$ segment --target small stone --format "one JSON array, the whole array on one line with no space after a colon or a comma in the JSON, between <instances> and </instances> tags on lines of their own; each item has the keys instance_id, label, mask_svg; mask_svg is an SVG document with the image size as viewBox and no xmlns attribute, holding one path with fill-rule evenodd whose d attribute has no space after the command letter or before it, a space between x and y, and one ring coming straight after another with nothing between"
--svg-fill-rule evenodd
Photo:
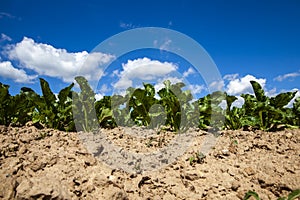
<instances>
[{"instance_id":1,"label":"small stone","mask_svg":"<svg viewBox=\"0 0 300 200\"><path fill-rule=\"evenodd\" d=\"M250 167L248 167L244 169L244 172L249 176L256 174L255 173L255 171Z\"/></svg>"},{"instance_id":2,"label":"small stone","mask_svg":"<svg viewBox=\"0 0 300 200\"><path fill-rule=\"evenodd\" d=\"M109 177L108 175L108 179L111 181L113 181L117 178L115 176L111 175Z\"/></svg>"},{"instance_id":3,"label":"small stone","mask_svg":"<svg viewBox=\"0 0 300 200\"><path fill-rule=\"evenodd\" d=\"M222 153L224 156L229 156L230 154L229 150L228 149L224 149L223 148Z\"/></svg>"},{"instance_id":4,"label":"small stone","mask_svg":"<svg viewBox=\"0 0 300 200\"><path fill-rule=\"evenodd\" d=\"M218 188L219 184L217 183L213 183L211 186L214 188Z\"/></svg>"},{"instance_id":5,"label":"small stone","mask_svg":"<svg viewBox=\"0 0 300 200\"><path fill-rule=\"evenodd\" d=\"M240 183L237 181L233 181L231 185L231 189L234 191L238 191L236 190L240 187Z\"/></svg>"},{"instance_id":6,"label":"small stone","mask_svg":"<svg viewBox=\"0 0 300 200\"><path fill-rule=\"evenodd\" d=\"M219 192L224 191L227 189L223 186L219 186L218 188Z\"/></svg>"},{"instance_id":7,"label":"small stone","mask_svg":"<svg viewBox=\"0 0 300 200\"><path fill-rule=\"evenodd\" d=\"M186 177L184 178L191 181L198 180L200 177L195 173L185 173L184 177Z\"/></svg>"},{"instance_id":8,"label":"small stone","mask_svg":"<svg viewBox=\"0 0 300 200\"><path fill-rule=\"evenodd\" d=\"M206 177L206 176L203 172L199 172L199 177L203 179L207 178Z\"/></svg>"},{"instance_id":9,"label":"small stone","mask_svg":"<svg viewBox=\"0 0 300 200\"><path fill-rule=\"evenodd\" d=\"M230 170L229 168L228 173L230 176L235 176L235 172L234 174L233 170Z\"/></svg>"},{"instance_id":10,"label":"small stone","mask_svg":"<svg viewBox=\"0 0 300 200\"><path fill-rule=\"evenodd\" d=\"M293 134L289 132L286 134L286 138L289 139L293 136Z\"/></svg>"}]
</instances>

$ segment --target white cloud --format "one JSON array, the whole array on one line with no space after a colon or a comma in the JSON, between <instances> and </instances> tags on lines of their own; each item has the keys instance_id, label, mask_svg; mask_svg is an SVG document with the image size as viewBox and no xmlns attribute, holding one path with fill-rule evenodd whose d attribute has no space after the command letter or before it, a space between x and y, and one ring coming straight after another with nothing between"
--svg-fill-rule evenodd
<instances>
[{"instance_id":1,"label":"white cloud","mask_svg":"<svg viewBox=\"0 0 300 200\"><path fill-rule=\"evenodd\" d=\"M1 37L0 42L7 41L12 41L12 39L10 37L3 33L1 33Z\"/></svg>"},{"instance_id":2,"label":"white cloud","mask_svg":"<svg viewBox=\"0 0 300 200\"><path fill-rule=\"evenodd\" d=\"M236 107L241 108L244 103L244 98L240 97L241 96L236 96L237 98L237 100L236 100L232 103L231 108L234 107Z\"/></svg>"},{"instance_id":3,"label":"white cloud","mask_svg":"<svg viewBox=\"0 0 300 200\"><path fill-rule=\"evenodd\" d=\"M166 76L168 74L177 70L177 66L172 63L166 62L162 62L155 60L149 60L151 59L144 57L146 58L141 58L134 60L128 60L127 64L122 63L123 70L118 75L120 78L118 82L114 84L114 87L118 89L125 89L131 86L133 86L133 80L135 79L139 79L145 81L157 80L158 78Z\"/></svg>"},{"instance_id":4,"label":"white cloud","mask_svg":"<svg viewBox=\"0 0 300 200\"><path fill-rule=\"evenodd\" d=\"M41 43L37 43L32 39L25 37L21 42L14 45L9 46L7 53L10 59L14 59L20 62L22 67L28 69L32 70L41 75L45 75L62 79L65 82L72 82L75 76L80 75L85 76L89 80L98 80L102 74L104 70L98 67L112 60L114 56L98 52L93 53L89 54L89 53L85 51L73 53L68 52L64 49L57 49L50 45Z\"/></svg>"},{"instance_id":5,"label":"white cloud","mask_svg":"<svg viewBox=\"0 0 300 200\"><path fill-rule=\"evenodd\" d=\"M109 89L108 86L105 84L103 84L100 89L99 91L102 93L105 93L110 91L110 87Z\"/></svg>"},{"instance_id":6,"label":"white cloud","mask_svg":"<svg viewBox=\"0 0 300 200\"><path fill-rule=\"evenodd\" d=\"M164 39L160 41L156 40L153 41L153 45L161 50L169 50L170 46L172 42L173 41L168 38L164 38Z\"/></svg>"},{"instance_id":7,"label":"white cloud","mask_svg":"<svg viewBox=\"0 0 300 200\"><path fill-rule=\"evenodd\" d=\"M172 42L172 40L168 39L166 39L164 43L161 45L160 44L160 48L159 46L160 50L168 50L170 45Z\"/></svg>"},{"instance_id":8,"label":"white cloud","mask_svg":"<svg viewBox=\"0 0 300 200\"><path fill-rule=\"evenodd\" d=\"M98 101L102 99L104 95L100 93L95 94L95 98L97 102Z\"/></svg>"},{"instance_id":9,"label":"white cloud","mask_svg":"<svg viewBox=\"0 0 300 200\"><path fill-rule=\"evenodd\" d=\"M192 84L188 86L188 89L191 90L192 94L195 94L193 95L198 94L199 94L203 91L207 89L206 88L204 85L200 85L196 84L194 85Z\"/></svg>"},{"instance_id":10,"label":"white cloud","mask_svg":"<svg viewBox=\"0 0 300 200\"><path fill-rule=\"evenodd\" d=\"M274 78L275 81L279 81L280 82L286 79L290 78L294 78L300 76L300 72L295 72L293 73L289 73L282 75L280 75Z\"/></svg>"},{"instance_id":11,"label":"white cloud","mask_svg":"<svg viewBox=\"0 0 300 200\"><path fill-rule=\"evenodd\" d=\"M236 96L237 98L231 105L230 109L232 109L234 107L241 108L243 106L244 102L244 98L243 98L240 96ZM222 100L222 101L219 105L222 109L226 109L227 105L226 100Z\"/></svg>"},{"instance_id":12,"label":"white cloud","mask_svg":"<svg viewBox=\"0 0 300 200\"><path fill-rule=\"evenodd\" d=\"M38 76L31 75L27 75L25 71L24 70L15 68L10 61L6 61L4 62L0 62L0 76L4 78L6 78L14 80L15 82L22 83L32 83L34 79L38 78L36 77Z\"/></svg>"},{"instance_id":13,"label":"white cloud","mask_svg":"<svg viewBox=\"0 0 300 200\"><path fill-rule=\"evenodd\" d=\"M110 76L110 77L114 77L117 76L118 78L119 74L119 70L114 70Z\"/></svg>"},{"instance_id":14,"label":"white cloud","mask_svg":"<svg viewBox=\"0 0 300 200\"><path fill-rule=\"evenodd\" d=\"M277 95L278 94L276 88L274 88L270 90L265 90L265 94L266 96L273 97Z\"/></svg>"},{"instance_id":15,"label":"white cloud","mask_svg":"<svg viewBox=\"0 0 300 200\"><path fill-rule=\"evenodd\" d=\"M257 82L264 88L266 83L266 79L261 78L257 78L251 75L247 75L241 78L232 78L232 80L230 80L226 88L227 93L231 95L239 95L243 93L253 93L252 87L250 81L252 81L252 80Z\"/></svg>"},{"instance_id":16,"label":"white cloud","mask_svg":"<svg viewBox=\"0 0 300 200\"><path fill-rule=\"evenodd\" d=\"M190 75L195 73L195 71L191 66L188 70L183 73L183 77L185 77L185 78L189 76Z\"/></svg>"},{"instance_id":17,"label":"white cloud","mask_svg":"<svg viewBox=\"0 0 300 200\"><path fill-rule=\"evenodd\" d=\"M224 80L228 80L231 81L235 79L240 75L236 73L237 74L228 74L223 77Z\"/></svg>"},{"instance_id":18,"label":"white cloud","mask_svg":"<svg viewBox=\"0 0 300 200\"><path fill-rule=\"evenodd\" d=\"M210 92L217 91L221 91L223 89L224 85L224 81L223 80L221 81L214 81L209 84L209 88Z\"/></svg>"}]
</instances>

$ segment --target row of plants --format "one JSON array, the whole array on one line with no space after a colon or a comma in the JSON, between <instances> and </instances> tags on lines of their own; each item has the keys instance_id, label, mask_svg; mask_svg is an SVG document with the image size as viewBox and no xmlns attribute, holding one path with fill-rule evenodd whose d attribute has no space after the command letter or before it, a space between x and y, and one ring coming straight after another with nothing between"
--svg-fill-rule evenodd
<instances>
[{"instance_id":1,"label":"row of plants","mask_svg":"<svg viewBox=\"0 0 300 200\"><path fill-rule=\"evenodd\" d=\"M190 90L183 90L184 83L179 83L173 84L169 81L164 81L164 87L156 92L153 85L144 83L142 88L128 88L125 95L119 95L105 96L100 100L96 101L94 92L84 77L79 76L75 78L81 90L80 92L73 91L74 83L63 89L56 96L51 90L48 82L40 77L40 83L42 91L42 96L31 89L26 87L21 88L20 93L14 96L9 95L9 86L4 84L0 83L0 125L17 125L21 126L31 121L35 124L42 124L47 127L67 131L83 130L88 131L99 125L106 128L112 128L118 126L130 126L137 125L152 128L164 126L174 131L183 131L191 127L197 127L203 129L210 127L217 129L238 129L249 127L268 131L277 130L282 127L289 128L300 128L300 97L296 98L291 108L285 106L295 97L296 92L285 92L273 97L266 96L264 91L258 82L250 81L255 95L242 93L241 97L245 100L243 106L239 108L231 105L237 100L237 97L229 95L225 92L221 91L216 91L194 101ZM222 109L220 105L222 101L226 101L226 108Z\"/></svg>"}]
</instances>

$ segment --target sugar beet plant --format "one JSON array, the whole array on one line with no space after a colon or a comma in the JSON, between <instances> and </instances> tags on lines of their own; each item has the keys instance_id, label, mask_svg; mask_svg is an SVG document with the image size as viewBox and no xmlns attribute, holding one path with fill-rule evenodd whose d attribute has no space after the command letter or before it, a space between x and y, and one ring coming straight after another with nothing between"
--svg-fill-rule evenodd
<instances>
[{"instance_id":1,"label":"sugar beet plant","mask_svg":"<svg viewBox=\"0 0 300 200\"><path fill-rule=\"evenodd\" d=\"M13 96L10 95L8 90L9 86L0 83L0 102L1 100L0 109L0 123L3 125L25 125L26 122L31 121L34 123L39 123L51 128L68 131L74 130L74 124L72 114L72 103L71 90L74 84L72 84L59 92L58 97L56 97L50 88L48 83L44 79L40 79L40 83L42 90L42 97L36 93L31 89L25 87L21 88L20 94Z\"/></svg>"},{"instance_id":2,"label":"sugar beet plant","mask_svg":"<svg viewBox=\"0 0 300 200\"><path fill-rule=\"evenodd\" d=\"M85 78L81 76L74 78L80 87L80 92L72 91L73 83L63 89L56 95L52 92L49 85L44 79L40 79L40 83L42 91L42 95L37 94L30 88L23 87L18 95L12 96L9 93L9 86L4 84L0 83L0 124L5 125L17 125L21 126L25 124L29 121L42 124L47 127L67 131L75 131L75 123L77 130L90 131L91 129L99 126L107 128L112 128L118 125L125 126L137 125L152 128L163 126L175 131L183 131L190 127L197 127L204 129L211 127L218 129L239 129L245 127L250 127L268 131L277 130L281 127L294 128L300 128L300 96L295 100L291 108L285 107L295 96L296 92L288 92L279 94L274 97L268 97L260 85L254 81L250 81L255 95L247 94L241 95L245 102L241 108L232 106L233 102L237 100L237 97L228 95L227 93L221 91L217 91L207 95L195 101L189 90L183 90L185 85L182 83L171 84L171 81L164 81L164 87L156 92L153 85L144 83L142 88L128 88L124 96L120 95L105 96L99 101L95 101L95 94ZM222 109L219 104L225 100L226 104L226 108Z\"/></svg>"},{"instance_id":3,"label":"sugar beet plant","mask_svg":"<svg viewBox=\"0 0 300 200\"><path fill-rule=\"evenodd\" d=\"M233 96L226 95L227 107L225 115L225 127L229 129L238 129L247 126L263 130L277 130L280 126L285 127L294 128L299 127L300 105L300 98L298 97L295 101L292 108L285 107L295 96L296 92L289 92L281 93L274 97L270 97L266 96L264 91L260 85L260 84L254 81L250 81L255 95L247 94L242 94L241 96L244 100L244 105L240 108L235 107L231 108L232 103L237 99Z\"/></svg>"}]
</instances>

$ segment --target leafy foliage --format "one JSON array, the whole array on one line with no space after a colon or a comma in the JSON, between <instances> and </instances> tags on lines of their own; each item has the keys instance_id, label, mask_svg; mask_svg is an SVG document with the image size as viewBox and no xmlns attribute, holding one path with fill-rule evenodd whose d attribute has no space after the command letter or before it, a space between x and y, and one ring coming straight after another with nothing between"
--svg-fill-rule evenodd
<instances>
[{"instance_id":1,"label":"leafy foliage","mask_svg":"<svg viewBox=\"0 0 300 200\"><path fill-rule=\"evenodd\" d=\"M84 77L80 76L79 76L75 78L76 82L79 84L81 91L80 93L73 92L72 94L73 100L73 112L77 131L90 131L98 127L96 116L94 116L95 110L95 101L96 101L94 92L88 83L88 82Z\"/></svg>"},{"instance_id":2,"label":"leafy foliage","mask_svg":"<svg viewBox=\"0 0 300 200\"><path fill-rule=\"evenodd\" d=\"M11 122L12 108L13 106L11 105L12 99L11 95L10 95L8 90L9 88L9 86L1 83L0 86L0 99L1 103L0 108L0 123L4 125L9 125Z\"/></svg>"},{"instance_id":3,"label":"leafy foliage","mask_svg":"<svg viewBox=\"0 0 300 200\"><path fill-rule=\"evenodd\" d=\"M42 90L43 96L35 95L32 96L32 100L34 101L37 111L33 116L33 122L39 122L44 124L48 127L54 128L56 129L69 131L74 129L74 124L72 114L72 101L71 90L74 85L73 83L60 91L57 98L50 88L48 82L41 78L40 79L40 83Z\"/></svg>"},{"instance_id":4,"label":"leafy foliage","mask_svg":"<svg viewBox=\"0 0 300 200\"><path fill-rule=\"evenodd\" d=\"M296 92L288 92L279 94L276 96L271 98L265 95L264 91L258 83L254 81L250 81L255 95L247 94L243 94L240 96L244 98L244 105L240 108L236 108L230 109L232 101L231 96L227 96L227 103L226 118L225 127L232 129L236 129L247 126L269 131L278 129L281 125L287 127L299 126L296 121L293 120L294 117L299 118L299 113L298 113L289 108L284 107L295 97Z\"/></svg>"},{"instance_id":5,"label":"leafy foliage","mask_svg":"<svg viewBox=\"0 0 300 200\"><path fill-rule=\"evenodd\" d=\"M191 127L197 127L203 129L210 127L217 129L238 129L248 127L269 131L276 130L281 127L292 128L300 127L300 96L295 101L292 108L285 107L295 96L296 92L285 92L273 97L266 96L264 91L260 85L254 81L250 81L255 95L247 94L240 95L244 100L243 106L239 108L232 105L238 98L221 91L217 91L195 100L189 90L182 90L186 86L182 83L173 84L169 81L165 81L163 88L156 92L153 85L144 83L142 88L128 88L125 95L104 96L101 100L96 101L94 92L84 77L80 76L75 78L81 90L79 93L72 91L74 83L61 90L57 96L51 90L48 82L41 78L40 83L43 95L39 95L29 88L23 87L18 95L12 96L9 93L9 86L4 84L0 83L0 124L5 125L24 125L27 121L43 124L47 127L68 131L75 131L75 123L77 130L89 131L100 126L107 128L112 128L118 126L130 126L137 125L152 128L158 128L162 126L175 131L184 131ZM223 110L220 105L224 101L227 107Z\"/></svg>"}]
</instances>

